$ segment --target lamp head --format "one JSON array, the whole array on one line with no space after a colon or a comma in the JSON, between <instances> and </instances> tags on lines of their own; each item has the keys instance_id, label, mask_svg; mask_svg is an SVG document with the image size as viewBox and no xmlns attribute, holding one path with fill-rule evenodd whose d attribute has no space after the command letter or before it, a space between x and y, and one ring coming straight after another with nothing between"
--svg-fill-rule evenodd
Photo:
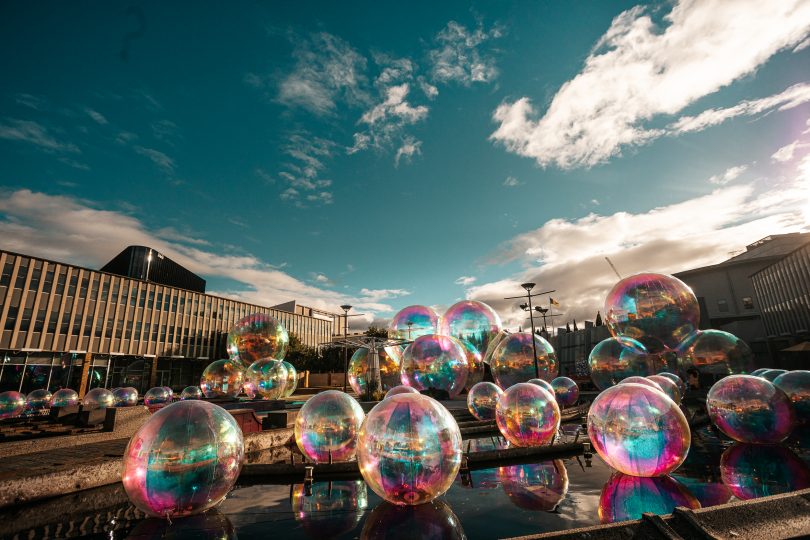
<instances>
[{"instance_id":1,"label":"lamp head","mask_svg":"<svg viewBox=\"0 0 810 540\"><path fill-rule=\"evenodd\" d=\"M528 282L526 283L521 284L521 287L525 289L528 293L533 287L534 289L535 283Z\"/></svg>"},{"instance_id":2,"label":"lamp head","mask_svg":"<svg viewBox=\"0 0 810 540\"><path fill-rule=\"evenodd\" d=\"M340 307L343 311L347 312L353 307L350 305L341 305Z\"/></svg>"}]
</instances>

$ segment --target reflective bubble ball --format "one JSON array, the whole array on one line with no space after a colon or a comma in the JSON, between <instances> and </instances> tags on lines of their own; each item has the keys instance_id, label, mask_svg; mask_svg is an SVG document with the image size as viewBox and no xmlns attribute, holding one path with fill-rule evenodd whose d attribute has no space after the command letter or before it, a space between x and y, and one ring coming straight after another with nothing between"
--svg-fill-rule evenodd
<instances>
[{"instance_id":1,"label":"reflective bubble ball","mask_svg":"<svg viewBox=\"0 0 810 540\"><path fill-rule=\"evenodd\" d=\"M26 406L28 410L37 411L49 408L52 397L52 395L47 389L38 389L30 392L26 398Z\"/></svg>"},{"instance_id":2,"label":"reflective bubble ball","mask_svg":"<svg viewBox=\"0 0 810 540\"><path fill-rule=\"evenodd\" d=\"M496 409L496 422L500 432L511 444L518 447L539 446L551 443L559 428L561 419L560 409L553 394L537 385L526 383L518 383L506 389L498 401Z\"/></svg>"},{"instance_id":3,"label":"reflective bubble ball","mask_svg":"<svg viewBox=\"0 0 810 540\"><path fill-rule=\"evenodd\" d=\"M551 384L551 383L543 379L532 378L534 379L528 379L528 383L537 385L545 389L554 395L555 393L554 387Z\"/></svg>"},{"instance_id":4,"label":"reflective bubble ball","mask_svg":"<svg viewBox=\"0 0 810 540\"><path fill-rule=\"evenodd\" d=\"M291 499L291 505L293 514L309 536L316 539L335 538L353 529L360 521L368 505L368 497L366 485L362 480L346 480L344 481L314 482L309 489L310 493L304 484L296 484L293 488Z\"/></svg>"},{"instance_id":5,"label":"reflective bubble ball","mask_svg":"<svg viewBox=\"0 0 810 540\"><path fill-rule=\"evenodd\" d=\"M78 405L80 401L77 391L68 388L64 388L56 391L53 395L51 401L51 407L65 407Z\"/></svg>"},{"instance_id":6,"label":"reflective bubble ball","mask_svg":"<svg viewBox=\"0 0 810 540\"><path fill-rule=\"evenodd\" d=\"M759 376L771 382L775 381L777 377L788 372L787 370L779 369L768 369Z\"/></svg>"},{"instance_id":7,"label":"reflective bubble ball","mask_svg":"<svg viewBox=\"0 0 810 540\"><path fill-rule=\"evenodd\" d=\"M288 333L284 325L271 315L255 313L238 320L228 333L228 350L237 352L240 360L245 368L259 359L270 357L280 360L284 359L289 343Z\"/></svg>"},{"instance_id":8,"label":"reflective bubble ball","mask_svg":"<svg viewBox=\"0 0 810 540\"><path fill-rule=\"evenodd\" d=\"M496 334L494 338L490 340L488 345L486 351L482 352L483 356L483 360L485 364L490 364L492 354L499 343L509 335L512 333L506 330L502 330Z\"/></svg>"},{"instance_id":9,"label":"reflective bubble ball","mask_svg":"<svg viewBox=\"0 0 810 540\"><path fill-rule=\"evenodd\" d=\"M606 323L613 336L630 338L642 343L649 352L656 353L669 349L673 350L688 336L698 328L700 313L697 298L688 286L673 276L651 273L642 273L623 279L616 284L607 295L605 302Z\"/></svg>"},{"instance_id":10,"label":"reflective bubble ball","mask_svg":"<svg viewBox=\"0 0 810 540\"><path fill-rule=\"evenodd\" d=\"M354 458L358 444L357 435L365 416L362 408L357 401L344 392L336 390L328 390L317 394L307 400L296 417L294 430L297 446L308 459L317 463L327 463L331 461L348 461Z\"/></svg>"},{"instance_id":11,"label":"reflective bubble ball","mask_svg":"<svg viewBox=\"0 0 810 540\"><path fill-rule=\"evenodd\" d=\"M495 348L490 359L490 365L495 382L504 390L517 383L523 383L538 377L535 367L535 349L537 356L537 368L539 372L539 378L549 381L553 380L558 374L558 366L556 354L550 343L541 336L527 332L508 334Z\"/></svg>"},{"instance_id":12,"label":"reflective bubble ball","mask_svg":"<svg viewBox=\"0 0 810 540\"><path fill-rule=\"evenodd\" d=\"M774 379L773 384L787 395L793 407L795 414L797 423L806 424L810 424L810 371L804 370L794 370L780 375Z\"/></svg>"},{"instance_id":13,"label":"reflective bubble ball","mask_svg":"<svg viewBox=\"0 0 810 540\"><path fill-rule=\"evenodd\" d=\"M754 355L749 346L742 340L730 333L718 330L700 330L689 336L679 347L679 353L680 368L684 372L691 368L695 368L701 373L721 376L750 373L753 369Z\"/></svg>"},{"instance_id":14,"label":"reflective bubble ball","mask_svg":"<svg viewBox=\"0 0 810 540\"><path fill-rule=\"evenodd\" d=\"M555 398L556 398L560 408L570 407L577 403L579 396L579 387L575 381L567 377L562 376L554 379L550 383L554 391Z\"/></svg>"},{"instance_id":15,"label":"reflective bubble ball","mask_svg":"<svg viewBox=\"0 0 810 540\"><path fill-rule=\"evenodd\" d=\"M665 475L679 467L686 458L691 442L691 433L686 417L679 407L660 390L634 383L615 385L603 391L594 399L588 414L588 434L599 456L611 467L626 474L648 477Z\"/></svg>"},{"instance_id":16,"label":"reflective bubble ball","mask_svg":"<svg viewBox=\"0 0 810 540\"><path fill-rule=\"evenodd\" d=\"M484 356L490 343L501 330L502 326L499 315L489 306L483 302L465 300L452 305L441 318L439 324L439 334L448 335L467 342Z\"/></svg>"},{"instance_id":17,"label":"reflective bubble ball","mask_svg":"<svg viewBox=\"0 0 810 540\"><path fill-rule=\"evenodd\" d=\"M588 361L592 380L599 390L603 390L617 384L624 379L632 376L645 377L653 374L667 367L659 355L650 354L640 342L622 337L612 337L599 342L591 351Z\"/></svg>"},{"instance_id":18,"label":"reflective bubble ball","mask_svg":"<svg viewBox=\"0 0 810 540\"><path fill-rule=\"evenodd\" d=\"M286 361L282 361L283 364L287 371L287 379L285 384L284 389L283 397L289 397L293 395L297 388L298 382L298 374L296 369L291 363Z\"/></svg>"},{"instance_id":19,"label":"reflective bubble ball","mask_svg":"<svg viewBox=\"0 0 810 540\"><path fill-rule=\"evenodd\" d=\"M244 445L242 432L234 417L224 409L214 404L199 400L187 400L167 405L152 415L131 438L124 454L122 480L126 492L130 500L138 509L153 517L181 517L200 513L218 504L232 488L239 475L244 454Z\"/></svg>"},{"instance_id":20,"label":"reflective bubble ball","mask_svg":"<svg viewBox=\"0 0 810 540\"><path fill-rule=\"evenodd\" d=\"M800 490L810 487L810 471L807 464L788 448L781 445L757 445L737 443L727 449L723 454L720 461L720 471L722 480L738 499L746 500Z\"/></svg>"},{"instance_id":21,"label":"reflective bubble ball","mask_svg":"<svg viewBox=\"0 0 810 540\"><path fill-rule=\"evenodd\" d=\"M647 377L647 379L657 384L661 390L677 404L681 404L681 392L676 383L669 378L661 375L652 375Z\"/></svg>"},{"instance_id":22,"label":"reflective bubble ball","mask_svg":"<svg viewBox=\"0 0 810 540\"><path fill-rule=\"evenodd\" d=\"M466 536L461 523L448 504L440 500L434 500L429 503L405 507L385 502L378 504L366 519L360 535L360 540L405 540L424 539L447 540L466 540Z\"/></svg>"},{"instance_id":23,"label":"reflective bubble ball","mask_svg":"<svg viewBox=\"0 0 810 540\"><path fill-rule=\"evenodd\" d=\"M399 365L383 348L376 351L378 360L380 381L373 381L375 376L371 367L369 349L365 347L361 347L353 354L349 363L349 369L348 373L349 383L354 391L360 396L366 396L368 391L372 396L379 391L387 391L400 384L401 380L400 376ZM375 383L369 388L369 382Z\"/></svg>"},{"instance_id":24,"label":"reflective bubble ball","mask_svg":"<svg viewBox=\"0 0 810 540\"><path fill-rule=\"evenodd\" d=\"M619 384L639 384L650 387L663 392L663 390L659 384L652 380L646 377L631 376L619 382Z\"/></svg>"},{"instance_id":25,"label":"reflective bubble ball","mask_svg":"<svg viewBox=\"0 0 810 540\"><path fill-rule=\"evenodd\" d=\"M164 405L171 402L171 398L165 387L153 387L146 392L143 397L144 405L151 406Z\"/></svg>"},{"instance_id":26,"label":"reflective bubble ball","mask_svg":"<svg viewBox=\"0 0 810 540\"><path fill-rule=\"evenodd\" d=\"M401 309L392 319L388 327L388 338L393 339L406 340L411 341L424 335L438 334L439 315L431 307L419 305L412 305ZM392 360L399 364L406 346L394 346L385 348Z\"/></svg>"},{"instance_id":27,"label":"reflective bubble ball","mask_svg":"<svg viewBox=\"0 0 810 540\"><path fill-rule=\"evenodd\" d=\"M638 477L617 472L612 475L603 488L599 500L598 513L601 523L605 524L623 521L640 519L643 513L651 513L659 515L672 513L676 507L686 507L694 510L701 507L700 502L684 485L669 476L651 477Z\"/></svg>"},{"instance_id":28,"label":"reflective bubble ball","mask_svg":"<svg viewBox=\"0 0 810 540\"><path fill-rule=\"evenodd\" d=\"M197 386L188 386L181 391L180 400L195 400L202 399L203 395L202 390Z\"/></svg>"},{"instance_id":29,"label":"reflective bubble ball","mask_svg":"<svg viewBox=\"0 0 810 540\"><path fill-rule=\"evenodd\" d=\"M562 460L554 460L535 464L529 464L500 467L498 471L498 476L501 482L503 490L511 502L519 508L532 511L552 512L566 496L569 484L567 470Z\"/></svg>"},{"instance_id":30,"label":"reflective bubble ball","mask_svg":"<svg viewBox=\"0 0 810 540\"><path fill-rule=\"evenodd\" d=\"M453 416L436 400L424 395L407 393L392 396L377 404L368 414L359 434L357 455L361 474L373 491L386 500L397 505L419 505L431 501L446 492L453 483L461 464L462 442L460 430Z\"/></svg>"},{"instance_id":31,"label":"reflective bubble ball","mask_svg":"<svg viewBox=\"0 0 810 540\"><path fill-rule=\"evenodd\" d=\"M483 380L485 373L485 369L482 354L472 345L469 342L461 340L457 340L462 346L466 355L468 366L468 375L465 387L468 391L474 385Z\"/></svg>"},{"instance_id":32,"label":"reflective bubble ball","mask_svg":"<svg viewBox=\"0 0 810 540\"><path fill-rule=\"evenodd\" d=\"M90 410L100 408L114 407L115 402L113 394L110 390L103 388L94 388L85 395L82 401L82 406L84 410Z\"/></svg>"},{"instance_id":33,"label":"reflective bubble ball","mask_svg":"<svg viewBox=\"0 0 810 540\"><path fill-rule=\"evenodd\" d=\"M676 374L664 371L657 374L659 376L665 377L669 379L677 385L678 389L682 397L686 390L686 386L684 381L681 377Z\"/></svg>"},{"instance_id":34,"label":"reflective bubble ball","mask_svg":"<svg viewBox=\"0 0 810 540\"><path fill-rule=\"evenodd\" d=\"M417 390L406 385L399 385L390 389L385 395L384 400L392 396L402 394L409 393L413 393L418 394L419 392Z\"/></svg>"},{"instance_id":35,"label":"reflective bubble ball","mask_svg":"<svg viewBox=\"0 0 810 540\"><path fill-rule=\"evenodd\" d=\"M241 391L244 381L244 369L241 365L227 359L222 359L210 363L205 369L200 380L200 387L206 398L221 397L230 397L235 398Z\"/></svg>"},{"instance_id":36,"label":"reflective bubble ball","mask_svg":"<svg viewBox=\"0 0 810 540\"><path fill-rule=\"evenodd\" d=\"M0 393L0 419L5 418L9 418L19 416L25 410L26 404L26 399L24 395L15 391L8 391Z\"/></svg>"},{"instance_id":37,"label":"reflective bubble ball","mask_svg":"<svg viewBox=\"0 0 810 540\"><path fill-rule=\"evenodd\" d=\"M421 336L408 346L405 350L400 368L402 383L421 391L430 389L446 391L452 399L463 390L468 376L468 366L466 354L462 345L456 340L448 336L434 334Z\"/></svg>"},{"instance_id":38,"label":"reflective bubble ball","mask_svg":"<svg viewBox=\"0 0 810 540\"><path fill-rule=\"evenodd\" d=\"M266 400L275 400L283 397L288 375L287 369L281 361L270 358L264 358L252 363L245 372L245 387L250 387L250 391L256 396L257 395Z\"/></svg>"},{"instance_id":39,"label":"reflective bubble ball","mask_svg":"<svg viewBox=\"0 0 810 540\"><path fill-rule=\"evenodd\" d=\"M119 388L113 391L114 403L115 407L126 407L138 405L138 393L136 389L131 387L122 387L124 388Z\"/></svg>"},{"instance_id":40,"label":"reflective bubble ball","mask_svg":"<svg viewBox=\"0 0 810 540\"><path fill-rule=\"evenodd\" d=\"M470 413L478 420L491 420L495 419L495 412L498 401L503 392L498 386L491 382L479 382L472 387L467 396L467 406Z\"/></svg>"},{"instance_id":41,"label":"reflective bubble ball","mask_svg":"<svg viewBox=\"0 0 810 540\"><path fill-rule=\"evenodd\" d=\"M764 444L781 442L789 436L794 427L795 417L790 401L785 393L763 378L749 375L731 375L720 380L712 386L707 395L707 407L710 419L714 425L729 437L740 442Z\"/></svg>"},{"instance_id":42,"label":"reflective bubble ball","mask_svg":"<svg viewBox=\"0 0 810 540\"><path fill-rule=\"evenodd\" d=\"M754 376L760 376L765 372L769 370L771 368L760 368L751 372L750 374Z\"/></svg>"}]
</instances>

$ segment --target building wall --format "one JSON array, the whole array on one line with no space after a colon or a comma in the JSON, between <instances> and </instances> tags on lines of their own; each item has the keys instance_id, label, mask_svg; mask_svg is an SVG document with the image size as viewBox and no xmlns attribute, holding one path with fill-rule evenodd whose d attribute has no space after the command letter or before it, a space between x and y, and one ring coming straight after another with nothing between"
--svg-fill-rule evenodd
<instances>
[{"instance_id":1,"label":"building wall","mask_svg":"<svg viewBox=\"0 0 810 540\"><path fill-rule=\"evenodd\" d=\"M560 367L559 375L573 378L589 378L589 370L587 366L587 362L591 351L596 344L611 336L606 325L596 326L588 323L585 328L576 331L568 332L564 330L558 332L556 336L551 337L550 341L555 349Z\"/></svg>"},{"instance_id":2,"label":"building wall","mask_svg":"<svg viewBox=\"0 0 810 540\"><path fill-rule=\"evenodd\" d=\"M778 261L752 275L751 278L758 301L762 307L764 323L769 336L791 336L806 335L810 329L810 243L800 248Z\"/></svg>"}]
</instances>

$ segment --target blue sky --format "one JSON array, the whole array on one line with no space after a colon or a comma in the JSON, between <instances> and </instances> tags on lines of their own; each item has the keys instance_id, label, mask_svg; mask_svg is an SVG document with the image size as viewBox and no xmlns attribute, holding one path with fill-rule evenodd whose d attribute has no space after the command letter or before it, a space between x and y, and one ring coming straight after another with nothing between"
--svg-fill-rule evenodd
<instances>
[{"instance_id":1,"label":"blue sky","mask_svg":"<svg viewBox=\"0 0 810 540\"><path fill-rule=\"evenodd\" d=\"M566 318L592 318L615 278L603 258L609 255L624 275L645 270L672 272L723 260L731 252L769 234L807 228L810 131L810 2L785 0L775 5L756 1L610 2L255 3L178 5L154 2L37 4L7 1L0 10L0 69L5 75L0 101L0 247L98 267L128 244L151 244L207 278L210 291L268 305L293 299L332 310L346 301L369 315L364 321L389 319L398 308L415 303L444 307L465 296L491 302L510 324L521 324L514 305L501 299L519 292L518 283L530 279L556 291Z\"/></svg>"}]
</instances>

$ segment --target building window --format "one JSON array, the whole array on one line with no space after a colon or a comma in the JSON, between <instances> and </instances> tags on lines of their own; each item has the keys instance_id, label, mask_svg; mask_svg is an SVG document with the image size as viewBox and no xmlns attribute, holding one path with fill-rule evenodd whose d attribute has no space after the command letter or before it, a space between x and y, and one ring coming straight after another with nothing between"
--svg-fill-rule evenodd
<instances>
[{"instance_id":1,"label":"building window","mask_svg":"<svg viewBox=\"0 0 810 540\"><path fill-rule=\"evenodd\" d=\"M0 287L9 285L11 281L11 276L13 269L13 262L6 262L0 275Z\"/></svg>"},{"instance_id":2,"label":"building window","mask_svg":"<svg viewBox=\"0 0 810 540\"><path fill-rule=\"evenodd\" d=\"M39 285L41 273L41 269L34 268L31 279L29 283L29 291L36 291Z\"/></svg>"},{"instance_id":3,"label":"building window","mask_svg":"<svg viewBox=\"0 0 810 540\"><path fill-rule=\"evenodd\" d=\"M718 309L719 312L728 312L729 310L728 304L726 300L725 299L721 299L717 301Z\"/></svg>"},{"instance_id":4,"label":"building window","mask_svg":"<svg viewBox=\"0 0 810 540\"><path fill-rule=\"evenodd\" d=\"M754 305L752 297L744 297L742 298L743 308L746 309L754 309Z\"/></svg>"},{"instance_id":5,"label":"building window","mask_svg":"<svg viewBox=\"0 0 810 540\"><path fill-rule=\"evenodd\" d=\"M13 330L17 317L19 308L14 306L9 306L5 327L5 330Z\"/></svg>"},{"instance_id":6,"label":"building window","mask_svg":"<svg viewBox=\"0 0 810 540\"><path fill-rule=\"evenodd\" d=\"M61 296L64 292L66 281L66 273L60 273L57 279L57 283L56 294Z\"/></svg>"},{"instance_id":7,"label":"building window","mask_svg":"<svg viewBox=\"0 0 810 540\"><path fill-rule=\"evenodd\" d=\"M17 278L14 287L21 290L24 286L27 275L28 270L28 266L21 264L18 270Z\"/></svg>"},{"instance_id":8,"label":"building window","mask_svg":"<svg viewBox=\"0 0 810 540\"><path fill-rule=\"evenodd\" d=\"M28 330L33 312L31 308L24 308L20 326L20 332L27 332Z\"/></svg>"}]
</instances>

